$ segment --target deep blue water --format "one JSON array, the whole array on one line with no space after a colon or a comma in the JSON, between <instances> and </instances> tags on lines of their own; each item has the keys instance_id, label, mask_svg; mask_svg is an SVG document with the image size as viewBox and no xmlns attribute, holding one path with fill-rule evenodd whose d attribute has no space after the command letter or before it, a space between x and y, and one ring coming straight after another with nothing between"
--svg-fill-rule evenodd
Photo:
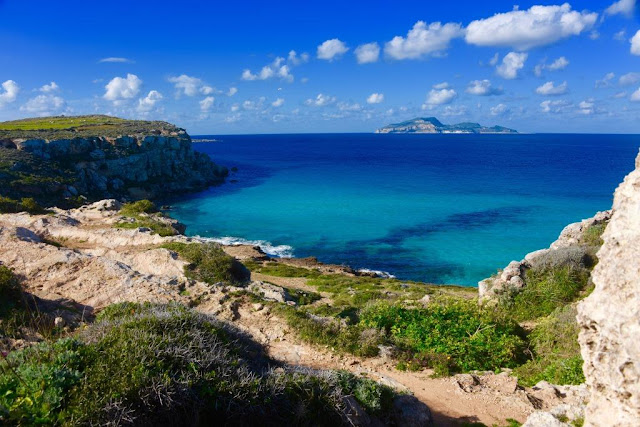
<instances>
[{"instance_id":1,"label":"deep blue water","mask_svg":"<svg viewBox=\"0 0 640 427\"><path fill-rule=\"evenodd\" d=\"M238 168L226 184L173 202L175 209L171 214L187 225L189 234L213 237L229 237L270 242L269 252L284 253L289 245L294 256L317 256L321 261L390 272L401 279L473 285L514 259L520 259L528 252L549 246L566 224L592 216L596 211L610 208L613 192L625 175L632 170L640 142L639 135L576 135L560 134L508 135L388 135L366 134L301 134L281 135L210 136L221 142L195 144L195 149L208 153L219 164Z\"/></svg>"}]
</instances>

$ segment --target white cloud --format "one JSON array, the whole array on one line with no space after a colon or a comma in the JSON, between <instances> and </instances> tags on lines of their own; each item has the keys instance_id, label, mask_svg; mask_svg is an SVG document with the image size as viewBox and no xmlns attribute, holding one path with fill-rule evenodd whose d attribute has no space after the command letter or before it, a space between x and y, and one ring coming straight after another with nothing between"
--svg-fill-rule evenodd
<instances>
[{"instance_id":1,"label":"white cloud","mask_svg":"<svg viewBox=\"0 0 640 427\"><path fill-rule=\"evenodd\" d=\"M506 79L514 79L518 76L518 72L524 67L524 64L528 57L528 53L523 53L509 52L503 59L501 64L496 67L496 72L502 77Z\"/></svg>"},{"instance_id":2,"label":"white cloud","mask_svg":"<svg viewBox=\"0 0 640 427\"><path fill-rule=\"evenodd\" d=\"M428 25L423 21L418 21L407 34L406 38L401 36L397 36L385 44L385 53L387 56L397 60L422 58L430 54L435 55L440 54L448 48L452 39L464 36L464 31L459 23L447 23L443 25L439 22L435 22Z\"/></svg>"},{"instance_id":3,"label":"white cloud","mask_svg":"<svg viewBox=\"0 0 640 427\"><path fill-rule=\"evenodd\" d=\"M589 99L583 101L579 103L578 108L578 112L581 114L585 115L589 115L593 114L596 110L595 105L595 103L593 99Z\"/></svg>"},{"instance_id":4,"label":"white cloud","mask_svg":"<svg viewBox=\"0 0 640 427\"><path fill-rule=\"evenodd\" d=\"M285 102L286 101L282 98L278 98L270 104L274 107L281 107Z\"/></svg>"},{"instance_id":5,"label":"white cloud","mask_svg":"<svg viewBox=\"0 0 640 427\"><path fill-rule=\"evenodd\" d=\"M492 58L490 59L489 64L489 65L494 66L498 63L499 59L499 53L496 52Z\"/></svg>"},{"instance_id":6,"label":"white cloud","mask_svg":"<svg viewBox=\"0 0 640 427\"><path fill-rule=\"evenodd\" d=\"M430 106L440 105L449 103L456 98L457 94L455 90L451 89L444 88L442 89L433 89L429 92L426 100L425 105Z\"/></svg>"},{"instance_id":7,"label":"white cloud","mask_svg":"<svg viewBox=\"0 0 640 427\"><path fill-rule=\"evenodd\" d=\"M638 30L635 34L630 40L631 45L630 50L630 52L634 55L640 55L640 30Z\"/></svg>"},{"instance_id":8,"label":"white cloud","mask_svg":"<svg viewBox=\"0 0 640 427\"><path fill-rule=\"evenodd\" d=\"M320 59L331 61L340 57L349 50L345 43L336 38L334 39L327 40L317 47L317 57Z\"/></svg>"},{"instance_id":9,"label":"white cloud","mask_svg":"<svg viewBox=\"0 0 640 427\"><path fill-rule=\"evenodd\" d=\"M168 78L169 82L174 84L178 95L182 93L187 96L193 96L197 95L202 85L202 80L198 78L189 76L185 74L176 77L172 77Z\"/></svg>"},{"instance_id":10,"label":"white cloud","mask_svg":"<svg viewBox=\"0 0 640 427\"><path fill-rule=\"evenodd\" d=\"M611 15L621 14L632 18L635 7L635 0L620 0L615 2L608 7L605 11L606 14Z\"/></svg>"},{"instance_id":11,"label":"white cloud","mask_svg":"<svg viewBox=\"0 0 640 427\"><path fill-rule=\"evenodd\" d=\"M309 54L307 53L303 53L299 55L297 53L295 50L291 50L288 55L287 61L288 60L292 65L296 65L296 66L309 61Z\"/></svg>"},{"instance_id":12,"label":"white cloud","mask_svg":"<svg viewBox=\"0 0 640 427\"><path fill-rule=\"evenodd\" d=\"M7 104L15 101L20 90L19 84L12 80L8 80L2 83L2 91L0 91L0 107L1 107Z\"/></svg>"},{"instance_id":13,"label":"white cloud","mask_svg":"<svg viewBox=\"0 0 640 427\"><path fill-rule=\"evenodd\" d=\"M618 81L618 83L622 86L628 86L633 85L639 82L640 82L640 73L636 72L631 72L621 76Z\"/></svg>"},{"instance_id":14,"label":"white cloud","mask_svg":"<svg viewBox=\"0 0 640 427\"><path fill-rule=\"evenodd\" d=\"M467 113L467 107L465 106L446 106L442 114L445 116L459 116L463 115Z\"/></svg>"},{"instance_id":15,"label":"white cloud","mask_svg":"<svg viewBox=\"0 0 640 427\"><path fill-rule=\"evenodd\" d=\"M595 87L596 88L603 88L611 86L611 81L615 78L615 74L613 72L609 72L600 80L596 80Z\"/></svg>"},{"instance_id":16,"label":"white cloud","mask_svg":"<svg viewBox=\"0 0 640 427\"><path fill-rule=\"evenodd\" d=\"M278 78L292 83L295 77L291 74L289 65L285 64L285 60L281 57L277 57L272 64L264 66L259 73L254 74L249 69L245 69L242 74L241 78L248 81L263 80L267 80L273 78Z\"/></svg>"},{"instance_id":17,"label":"white cloud","mask_svg":"<svg viewBox=\"0 0 640 427\"><path fill-rule=\"evenodd\" d=\"M447 82L443 82L441 83L435 84L432 86L434 90L435 89L445 89L450 87L449 83Z\"/></svg>"},{"instance_id":18,"label":"white cloud","mask_svg":"<svg viewBox=\"0 0 640 427\"><path fill-rule=\"evenodd\" d=\"M142 82L136 75L128 73L126 78L118 77L113 78L105 87L106 91L103 98L109 101L112 101L117 104L124 100L134 98L139 92Z\"/></svg>"},{"instance_id":19,"label":"white cloud","mask_svg":"<svg viewBox=\"0 0 640 427\"><path fill-rule=\"evenodd\" d=\"M378 104L384 101L384 94L380 93L372 93L366 100L368 104Z\"/></svg>"},{"instance_id":20,"label":"white cloud","mask_svg":"<svg viewBox=\"0 0 640 427\"><path fill-rule=\"evenodd\" d=\"M380 50L380 46L375 42L360 45L355 49L355 53L357 60L358 64L372 63L377 62L379 58Z\"/></svg>"},{"instance_id":21,"label":"white cloud","mask_svg":"<svg viewBox=\"0 0 640 427\"><path fill-rule=\"evenodd\" d=\"M482 80L475 80L470 82L466 90L467 93L474 95L481 96L498 95L502 93L502 89L493 87L490 81L486 79Z\"/></svg>"},{"instance_id":22,"label":"white cloud","mask_svg":"<svg viewBox=\"0 0 640 427\"><path fill-rule=\"evenodd\" d=\"M338 109L341 111L360 111L362 108L360 104L356 103L350 104L345 102L342 102L338 103Z\"/></svg>"},{"instance_id":23,"label":"white cloud","mask_svg":"<svg viewBox=\"0 0 640 427\"><path fill-rule=\"evenodd\" d=\"M596 40L600 38L600 33L596 30L592 30L589 35L589 38L592 40Z\"/></svg>"},{"instance_id":24,"label":"white cloud","mask_svg":"<svg viewBox=\"0 0 640 427\"><path fill-rule=\"evenodd\" d=\"M206 86L202 86L199 90L203 95L210 95L217 91L216 90L216 89L210 86L204 85Z\"/></svg>"},{"instance_id":25,"label":"white cloud","mask_svg":"<svg viewBox=\"0 0 640 427\"><path fill-rule=\"evenodd\" d=\"M45 116L52 115L62 111L66 106L64 99L58 96L50 95L40 95L28 100L19 110L34 114Z\"/></svg>"},{"instance_id":26,"label":"white cloud","mask_svg":"<svg viewBox=\"0 0 640 427\"><path fill-rule=\"evenodd\" d=\"M230 87L227 93L227 97L228 96L230 97L235 95L238 91L239 90L235 87Z\"/></svg>"},{"instance_id":27,"label":"white cloud","mask_svg":"<svg viewBox=\"0 0 640 427\"><path fill-rule=\"evenodd\" d=\"M638 88L635 92L634 91L630 97L630 100L634 102L640 102L640 88Z\"/></svg>"},{"instance_id":28,"label":"white cloud","mask_svg":"<svg viewBox=\"0 0 640 427\"><path fill-rule=\"evenodd\" d=\"M103 58L99 60L99 63L133 63L136 62L132 60L127 58L121 57L106 57L108 58Z\"/></svg>"},{"instance_id":29,"label":"white cloud","mask_svg":"<svg viewBox=\"0 0 640 427\"><path fill-rule=\"evenodd\" d=\"M212 96L208 96L200 101L199 100L200 110L203 112L208 112L214 104L215 98Z\"/></svg>"},{"instance_id":30,"label":"white cloud","mask_svg":"<svg viewBox=\"0 0 640 427\"><path fill-rule=\"evenodd\" d=\"M536 93L540 95L551 96L566 94L568 90L568 85L566 81L556 86L555 86L553 81L548 81L536 89Z\"/></svg>"},{"instance_id":31,"label":"white cloud","mask_svg":"<svg viewBox=\"0 0 640 427\"><path fill-rule=\"evenodd\" d=\"M627 92L626 91L622 91L615 94L613 96L614 99L619 99L623 98L627 96Z\"/></svg>"},{"instance_id":32,"label":"white cloud","mask_svg":"<svg viewBox=\"0 0 640 427\"><path fill-rule=\"evenodd\" d=\"M565 3L560 6L533 6L527 10L514 10L510 12L496 14L489 18L473 21L467 26L465 39L468 43L480 46L501 46L510 47L520 50L527 50L535 47L547 45L562 39L579 34L590 29L597 20L598 14L594 13L573 11L569 3Z\"/></svg>"},{"instance_id":33,"label":"white cloud","mask_svg":"<svg viewBox=\"0 0 640 427\"><path fill-rule=\"evenodd\" d=\"M237 104L233 104L230 109L232 113L233 112L236 112L240 110L240 106Z\"/></svg>"},{"instance_id":34,"label":"white cloud","mask_svg":"<svg viewBox=\"0 0 640 427\"><path fill-rule=\"evenodd\" d=\"M563 56L562 56L558 58L546 68L552 71L555 71L564 69L569 65L569 61Z\"/></svg>"},{"instance_id":35,"label":"white cloud","mask_svg":"<svg viewBox=\"0 0 640 427\"><path fill-rule=\"evenodd\" d=\"M54 82L53 81L49 84L46 84L42 86L39 90L42 92L47 93L54 92L59 90L59 86Z\"/></svg>"},{"instance_id":36,"label":"white cloud","mask_svg":"<svg viewBox=\"0 0 640 427\"><path fill-rule=\"evenodd\" d=\"M557 100L555 101L548 100L541 102L540 106L542 112L547 113L559 113L568 111L572 104L564 100Z\"/></svg>"},{"instance_id":37,"label":"white cloud","mask_svg":"<svg viewBox=\"0 0 640 427\"><path fill-rule=\"evenodd\" d=\"M320 92L315 99L307 99L305 102L306 105L312 106L316 106L320 107L329 105L335 103L336 99L335 97L325 95L321 93Z\"/></svg>"},{"instance_id":38,"label":"white cloud","mask_svg":"<svg viewBox=\"0 0 640 427\"><path fill-rule=\"evenodd\" d=\"M152 110L156 103L162 100L163 98L162 94L155 90L151 90L146 97L139 99L138 104L138 110L144 112Z\"/></svg>"},{"instance_id":39,"label":"white cloud","mask_svg":"<svg viewBox=\"0 0 640 427\"><path fill-rule=\"evenodd\" d=\"M500 103L500 104L490 108L490 114L494 116L497 116L502 115L508 112L509 108L504 104Z\"/></svg>"},{"instance_id":40,"label":"white cloud","mask_svg":"<svg viewBox=\"0 0 640 427\"><path fill-rule=\"evenodd\" d=\"M613 39L619 41L625 41L627 37L626 34L626 29L623 29L617 32L613 35Z\"/></svg>"}]
</instances>

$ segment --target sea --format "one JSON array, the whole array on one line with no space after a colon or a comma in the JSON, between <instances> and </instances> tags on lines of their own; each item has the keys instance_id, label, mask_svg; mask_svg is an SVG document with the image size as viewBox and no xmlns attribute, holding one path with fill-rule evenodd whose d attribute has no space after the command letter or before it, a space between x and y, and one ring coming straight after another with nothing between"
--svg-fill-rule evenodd
<instances>
[{"instance_id":1,"label":"sea","mask_svg":"<svg viewBox=\"0 0 640 427\"><path fill-rule=\"evenodd\" d=\"M201 135L194 137L211 141L194 143L194 148L211 156L214 161L232 170L226 183L196 194L184 195L166 202L172 205L171 215L187 225L187 234L207 237L226 244L247 243L261 246L270 255L280 257L316 257L322 262L348 265L354 268L374 271L404 280L473 286L513 260L520 260L529 252L549 246L567 224L593 216L596 212L611 208L614 189L632 169L640 144L640 135L547 134L487 135L461 134L353 134Z\"/></svg>"}]
</instances>

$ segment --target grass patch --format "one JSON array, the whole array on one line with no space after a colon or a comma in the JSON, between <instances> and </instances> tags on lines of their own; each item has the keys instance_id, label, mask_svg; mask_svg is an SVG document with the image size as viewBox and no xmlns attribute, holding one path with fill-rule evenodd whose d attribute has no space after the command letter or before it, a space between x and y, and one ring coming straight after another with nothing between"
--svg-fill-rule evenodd
<instances>
[{"instance_id":1,"label":"grass patch","mask_svg":"<svg viewBox=\"0 0 640 427\"><path fill-rule=\"evenodd\" d=\"M532 386L542 380L555 384L580 384L585 381L582 369L583 361L581 357L578 341L579 326L576 321L576 310L575 303L571 305L557 309L548 316L541 319L529 336L530 346L533 358L523 365L515 369L514 373L518 377L521 384L528 386Z\"/></svg>"},{"instance_id":2,"label":"grass patch","mask_svg":"<svg viewBox=\"0 0 640 427\"><path fill-rule=\"evenodd\" d=\"M596 224L589 227L584 233L582 237L582 242L587 245L592 246L598 247L602 246L603 242L601 237L605 229L606 229L607 223L599 223L601 224Z\"/></svg>"},{"instance_id":3,"label":"grass patch","mask_svg":"<svg viewBox=\"0 0 640 427\"><path fill-rule=\"evenodd\" d=\"M271 261L263 264L259 264L255 262L248 262L244 264L252 271L263 274L278 277L290 277L313 278L321 277L321 273L317 270L293 266L278 262Z\"/></svg>"},{"instance_id":4,"label":"grass patch","mask_svg":"<svg viewBox=\"0 0 640 427\"><path fill-rule=\"evenodd\" d=\"M248 279L248 272L244 266L232 257L228 255L216 243L190 243L172 242L162 245L162 247L176 252L191 264L185 266L185 275L192 279L202 281L212 285L220 282L235 283L241 283Z\"/></svg>"},{"instance_id":5,"label":"grass patch","mask_svg":"<svg viewBox=\"0 0 640 427\"><path fill-rule=\"evenodd\" d=\"M166 424L197 425L219 424L250 425L267 422L272 425L319 425L342 424L346 422L343 400L346 396L353 396L367 412L383 419L388 416L394 396L393 390L345 372L285 371L265 371L256 363L261 357L260 350L237 332L209 317L177 305L161 305L124 303L112 306L102 312L96 322L75 339L65 339L15 352L0 362L0 421L9 424L65 424L95 425L136 423L147 425Z\"/></svg>"},{"instance_id":6,"label":"grass patch","mask_svg":"<svg viewBox=\"0 0 640 427\"><path fill-rule=\"evenodd\" d=\"M132 219L134 221L121 221L116 223L113 227L124 229L148 228L153 232L164 237L179 234L177 230L173 228L170 224L161 220L162 216L158 211L155 205L150 200L140 200L135 202L124 204L119 213L124 217Z\"/></svg>"}]
</instances>

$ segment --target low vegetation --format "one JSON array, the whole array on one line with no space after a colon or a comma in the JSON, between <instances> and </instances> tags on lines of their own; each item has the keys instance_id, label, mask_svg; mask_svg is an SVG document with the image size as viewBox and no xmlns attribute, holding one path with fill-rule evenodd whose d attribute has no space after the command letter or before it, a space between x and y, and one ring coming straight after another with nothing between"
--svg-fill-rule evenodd
<instances>
[{"instance_id":1,"label":"low vegetation","mask_svg":"<svg viewBox=\"0 0 640 427\"><path fill-rule=\"evenodd\" d=\"M110 307L101 313L95 323L75 337L38 345L9 354L0 364L0 421L7 424L48 424L115 425L133 423L149 425L231 424L236 425L263 424L324 425L346 423L344 397L352 395L366 411L383 419L389 414L394 396L392 389L345 372L283 371L266 370L259 349L238 332L206 316L177 305L160 305L123 303Z\"/></svg>"},{"instance_id":2,"label":"low vegetation","mask_svg":"<svg viewBox=\"0 0 640 427\"><path fill-rule=\"evenodd\" d=\"M176 252L189 263L185 268L185 273L187 277L213 285L220 282L233 283L240 283L248 279L249 273L243 265L227 254L222 250L218 244L212 243L190 243L172 242L162 245L162 247Z\"/></svg>"},{"instance_id":3,"label":"low vegetation","mask_svg":"<svg viewBox=\"0 0 640 427\"><path fill-rule=\"evenodd\" d=\"M115 224L115 228L129 229L148 228L153 232L161 236L171 236L179 233L168 221L163 221L163 216L152 202L148 200L139 200L139 201L128 203L121 207L120 214L127 219L120 221Z\"/></svg>"}]
</instances>

